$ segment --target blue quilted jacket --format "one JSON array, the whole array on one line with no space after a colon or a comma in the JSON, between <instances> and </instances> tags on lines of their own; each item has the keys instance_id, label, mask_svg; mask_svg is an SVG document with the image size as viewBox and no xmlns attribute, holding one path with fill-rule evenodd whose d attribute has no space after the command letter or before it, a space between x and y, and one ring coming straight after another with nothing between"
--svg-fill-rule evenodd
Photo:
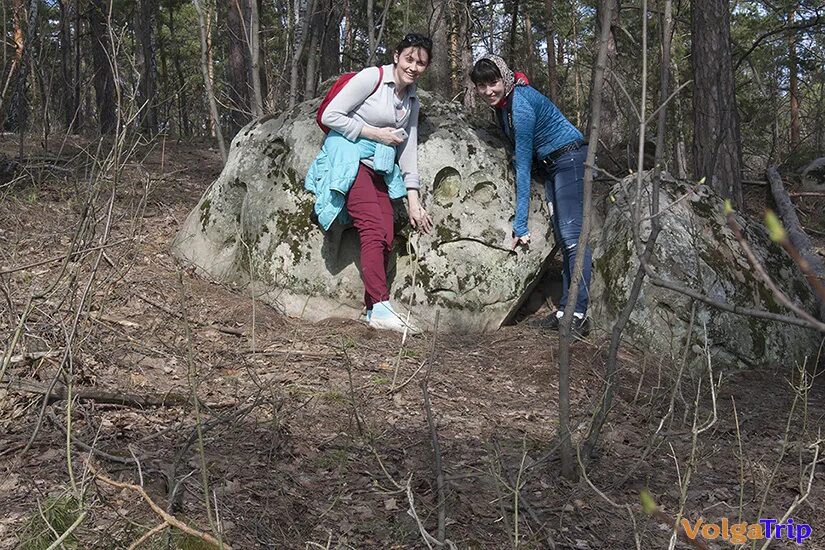
<instances>
[{"instance_id":1,"label":"blue quilted jacket","mask_svg":"<svg viewBox=\"0 0 825 550\"><path fill-rule=\"evenodd\" d=\"M353 223L345 209L345 196L354 183L360 164L361 159L372 158L375 172L384 176L391 200L406 196L406 189L400 169L395 161L395 148L363 138L352 141L332 130L327 136L320 152L311 165L305 179L304 188L316 195L314 210L322 227L327 231L336 218L341 217L340 221L345 224Z\"/></svg>"}]
</instances>

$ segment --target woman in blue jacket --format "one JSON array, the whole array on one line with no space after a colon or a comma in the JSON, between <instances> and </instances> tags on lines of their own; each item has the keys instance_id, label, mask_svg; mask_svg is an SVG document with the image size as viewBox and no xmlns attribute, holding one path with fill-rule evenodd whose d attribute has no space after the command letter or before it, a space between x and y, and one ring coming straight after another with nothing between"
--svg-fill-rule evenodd
<instances>
[{"instance_id":1,"label":"woman in blue jacket","mask_svg":"<svg viewBox=\"0 0 825 550\"><path fill-rule=\"evenodd\" d=\"M491 106L495 108L500 127L515 149L516 191L515 219L513 230L513 248L530 243L528 224L532 165L535 159L546 174L545 193L556 239L561 243L563 254L562 282L563 288L558 310L538 323L543 328L557 329L567 303L572 270L576 257L583 216L583 179L587 145L581 132L569 122L552 101L516 77L500 56L486 55L475 63L470 75L478 94ZM577 295L573 324L574 332L583 336L589 333L590 327L587 312L591 271L591 252L588 246L585 251L583 278Z\"/></svg>"}]
</instances>

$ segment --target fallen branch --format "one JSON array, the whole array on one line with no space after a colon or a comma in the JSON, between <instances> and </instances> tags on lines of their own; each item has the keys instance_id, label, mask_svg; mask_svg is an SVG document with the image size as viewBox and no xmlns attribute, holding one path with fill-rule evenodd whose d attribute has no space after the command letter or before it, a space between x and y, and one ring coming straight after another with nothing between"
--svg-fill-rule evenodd
<instances>
[{"instance_id":1,"label":"fallen branch","mask_svg":"<svg viewBox=\"0 0 825 550\"><path fill-rule=\"evenodd\" d=\"M778 302L793 312L801 318L806 320L822 332L825 332L825 323L820 322L815 318L798 306L778 287L767 272L765 268L756 257L749 244L745 238L731 210L727 212L726 218L728 226L731 230L745 253L752 267L770 290Z\"/></svg>"},{"instance_id":2,"label":"fallen branch","mask_svg":"<svg viewBox=\"0 0 825 550\"><path fill-rule=\"evenodd\" d=\"M800 266L813 289L819 296L819 310L821 319L825 319L825 290L822 283L825 278L825 263L818 255L808 236L803 229L796 213L795 207L788 194L776 168L772 166L767 169L766 173L777 209L786 231L790 242L796 250L796 255L790 252L786 244L780 241L783 247L788 250ZM803 266L800 257L807 265Z\"/></svg>"},{"instance_id":3,"label":"fallen branch","mask_svg":"<svg viewBox=\"0 0 825 550\"><path fill-rule=\"evenodd\" d=\"M428 376L419 384L422 390L427 421L430 432L434 455L434 467L436 471L437 499L438 523L437 538L439 542L443 544L446 539L446 495L441 453L437 430L434 420L429 396L428 385Z\"/></svg>"},{"instance_id":4,"label":"fallen branch","mask_svg":"<svg viewBox=\"0 0 825 550\"><path fill-rule=\"evenodd\" d=\"M444 542L440 542L427 531L415 509L414 502L414 496L411 485L412 475L411 473L406 484L406 491L409 507L407 511L408 515L414 519L418 527L420 533L429 550L432 550L433 544L440 548L446 546L452 550L457 550L456 545L449 539L445 539Z\"/></svg>"},{"instance_id":5,"label":"fallen branch","mask_svg":"<svg viewBox=\"0 0 825 550\"><path fill-rule=\"evenodd\" d=\"M139 408L177 406L192 402L189 396L170 392L162 396L143 395L117 392L119 393L90 389L73 388L72 397L83 401L93 401L97 403L118 405ZM54 384L51 388L46 384L34 382L15 377L9 377L9 380L1 384L0 387L12 391L44 395L48 403L66 399L68 395L67 388L61 384ZM236 401L231 401L205 404L211 408L227 408L236 406Z\"/></svg>"},{"instance_id":6,"label":"fallen branch","mask_svg":"<svg viewBox=\"0 0 825 550\"><path fill-rule=\"evenodd\" d=\"M211 328L217 331L241 337L245 336L246 332L241 329L211 323L207 323L191 320L190 321L202 327ZM182 315L178 312L176 312L161 304L156 302L141 294L136 292L134 295L141 300L154 307L178 319L183 319Z\"/></svg>"},{"instance_id":7,"label":"fallen branch","mask_svg":"<svg viewBox=\"0 0 825 550\"><path fill-rule=\"evenodd\" d=\"M96 478L110 486L121 489L128 489L136 492L141 495L155 513L162 519L164 523L181 531L189 535L200 539L207 543L219 548L227 550L231 550L230 546L226 544L222 544L216 539L207 533L192 528L165 511L153 501L141 486L128 483L115 481L99 472L89 464L90 469ZM153 532L157 529L157 527L151 530Z\"/></svg>"},{"instance_id":8,"label":"fallen branch","mask_svg":"<svg viewBox=\"0 0 825 550\"><path fill-rule=\"evenodd\" d=\"M58 261L64 260L68 257L74 257L74 262L79 260L88 253L116 246L130 240L128 237L114 242L89 248L82 250L56 256L43 260L20 266L0 270L0 275L4 275L21 271Z\"/></svg>"},{"instance_id":9,"label":"fallen branch","mask_svg":"<svg viewBox=\"0 0 825 550\"><path fill-rule=\"evenodd\" d=\"M33 362L42 359L60 357L62 351L49 350L51 351L46 351L26 353L16 355L12 355L9 359L9 364L14 364L26 362ZM3 354L0 354L0 362L4 361L5 357Z\"/></svg>"},{"instance_id":10,"label":"fallen branch","mask_svg":"<svg viewBox=\"0 0 825 550\"><path fill-rule=\"evenodd\" d=\"M544 530L546 547L554 550L556 547L555 542L550 532L546 527L546 522L542 522L539 518L535 510L521 492L521 487L513 483L508 469L504 463L503 453L499 441L494 435L491 440L504 478L503 480L507 487L519 496L516 500L517 509L523 506L534 522L539 526L539 530Z\"/></svg>"}]
</instances>

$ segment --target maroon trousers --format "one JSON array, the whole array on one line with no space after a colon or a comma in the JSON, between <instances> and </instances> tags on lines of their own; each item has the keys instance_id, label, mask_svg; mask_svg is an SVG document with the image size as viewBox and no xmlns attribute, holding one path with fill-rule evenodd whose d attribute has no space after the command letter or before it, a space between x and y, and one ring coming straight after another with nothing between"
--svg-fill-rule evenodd
<instances>
[{"instance_id":1,"label":"maroon trousers","mask_svg":"<svg viewBox=\"0 0 825 550\"><path fill-rule=\"evenodd\" d=\"M388 189L383 177L362 164L359 168L355 181L347 195L345 203L347 211L352 218L359 235L361 264L361 273L365 289L364 301L367 309L372 309L373 304L390 299L386 274L390 252L392 248L394 229L393 209L388 193Z\"/></svg>"}]
</instances>

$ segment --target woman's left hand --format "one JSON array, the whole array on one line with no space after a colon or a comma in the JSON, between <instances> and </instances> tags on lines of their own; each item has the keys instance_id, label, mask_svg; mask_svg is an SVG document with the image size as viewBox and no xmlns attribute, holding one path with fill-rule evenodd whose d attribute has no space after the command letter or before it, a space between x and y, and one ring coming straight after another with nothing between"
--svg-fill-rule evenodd
<instances>
[{"instance_id":1,"label":"woman's left hand","mask_svg":"<svg viewBox=\"0 0 825 550\"><path fill-rule=\"evenodd\" d=\"M408 215L412 226L420 232L427 234L433 229L433 223L431 217L418 201L408 201L407 206Z\"/></svg>"},{"instance_id":2,"label":"woman's left hand","mask_svg":"<svg viewBox=\"0 0 825 550\"><path fill-rule=\"evenodd\" d=\"M529 247L530 241L531 239L529 234L519 237L513 237L512 244L512 250L516 250L520 246Z\"/></svg>"}]
</instances>

